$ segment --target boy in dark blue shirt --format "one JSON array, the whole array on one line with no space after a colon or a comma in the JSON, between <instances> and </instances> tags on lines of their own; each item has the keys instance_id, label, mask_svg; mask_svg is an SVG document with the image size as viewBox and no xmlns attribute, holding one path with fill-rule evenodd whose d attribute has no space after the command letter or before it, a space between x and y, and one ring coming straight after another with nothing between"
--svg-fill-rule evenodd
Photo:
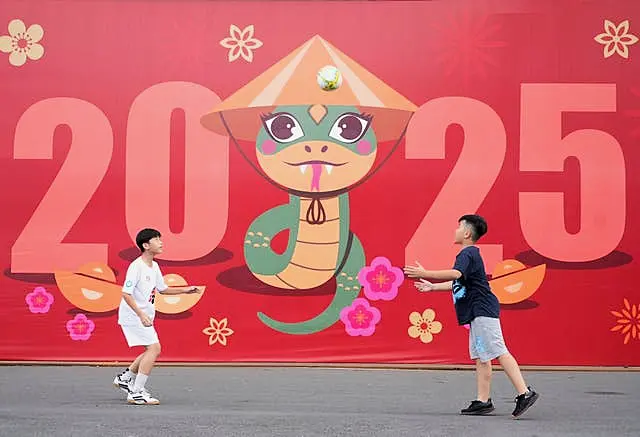
<instances>
[{"instance_id":1,"label":"boy in dark blue shirt","mask_svg":"<svg viewBox=\"0 0 640 437\"><path fill-rule=\"evenodd\" d=\"M507 349L503 337L499 317L500 304L497 298L492 292L486 276L483 259L474 243L488 231L486 221L478 215L464 215L459 220L459 225L455 232L455 243L463 246L457 256L452 270L426 271L418 262L416 266L406 266L404 270L409 277L428 278L447 282L432 283L423 278L415 284L419 291L452 290L457 320L460 325L470 324L469 341L469 350L471 359L476 361L477 397L467 408L461 410L461 414L472 415L488 414L494 410L490 395L490 387L492 371L492 360L497 358L517 391L516 405L512 415L518 417L534 404L540 395L526 385L517 362Z\"/></svg>"}]
</instances>

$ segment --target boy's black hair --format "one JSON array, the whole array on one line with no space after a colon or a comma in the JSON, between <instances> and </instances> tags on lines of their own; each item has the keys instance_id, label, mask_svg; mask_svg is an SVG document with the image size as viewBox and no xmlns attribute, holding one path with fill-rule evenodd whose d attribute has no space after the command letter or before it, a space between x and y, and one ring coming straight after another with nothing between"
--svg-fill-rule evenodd
<instances>
[{"instance_id":1,"label":"boy's black hair","mask_svg":"<svg viewBox=\"0 0 640 437\"><path fill-rule=\"evenodd\" d=\"M136 244L143 254L145 250L143 246L144 243L149 243L150 240L157 237L161 237L161 233L158 230L150 228L145 228L138 232L136 239Z\"/></svg>"},{"instance_id":2,"label":"boy's black hair","mask_svg":"<svg viewBox=\"0 0 640 437\"><path fill-rule=\"evenodd\" d=\"M467 215L463 215L458 221L459 222L463 221L470 227L471 231L471 237L474 242L481 238L484 234L485 235L488 229L486 220L482 217L478 215L472 214Z\"/></svg>"}]
</instances>

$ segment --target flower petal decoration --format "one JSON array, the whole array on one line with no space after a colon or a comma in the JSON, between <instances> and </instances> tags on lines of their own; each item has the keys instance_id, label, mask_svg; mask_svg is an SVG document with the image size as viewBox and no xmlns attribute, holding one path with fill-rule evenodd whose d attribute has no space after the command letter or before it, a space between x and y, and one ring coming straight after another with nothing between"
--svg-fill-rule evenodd
<instances>
[{"instance_id":1,"label":"flower petal decoration","mask_svg":"<svg viewBox=\"0 0 640 437\"><path fill-rule=\"evenodd\" d=\"M612 332L619 332L624 335L623 344L628 344L631 339L636 339L640 340L640 305L631 304L628 299L623 298L623 307L618 311L611 310L610 312L616 319L616 325L609 330Z\"/></svg>"},{"instance_id":2,"label":"flower petal decoration","mask_svg":"<svg viewBox=\"0 0 640 437\"><path fill-rule=\"evenodd\" d=\"M390 260L385 257L375 257L370 266L366 266L359 271L358 276L358 280L364 288L364 295L369 299L373 301L381 300L390 301L394 299L398 294L399 286L404 282L404 276L403 272L400 268L392 266Z\"/></svg>"},{"instance_id":3,"label":"flower petal decoration","mask_svg":"<svg viewBox=\"0 0 640 437\"><path fill-rule=\"evenodd\" d=\"M415 312L410 313L409 320L412 324L408 329L408 335L412 338L419 338L424 344L432 342L434 338L433 334L439 334L443 328L442 323L434 319L436 315L434 309L428 308L421 313Z\"/></svg>"},{"instance_id":4,"label":"flower petal decoration","mask_svg":"<svg viewBox=\"0 0 640 437\"><path fill-rule=\"evenodd\" d=\"M39 43L44 35L44 29L38 24L33 24L27 29L23 21L19 19L13 19L8 26L9 35L0 36L0 51L4 53L9 53L9 63L14 66L19 67L25 64L28 59L34 61L41 59L44 54L44 47Z\"/></svg>"},{"instance_id":5,"label":"flower petal decoration","mask_svg":"<svg viewBox=\"0 0 640 437\"><path fill-rule=\"evenodd\" d=\"M75 341L87 341L91 337L93 332L95 328L95 325L93 321L87 318L85 314L77 314L74 318L66 323L66 328L68 332L71 339Z\"/></svg>"},{"instance_id":6,"label":"flower petal decoration","mask_svg":"<svg viewBox=\"0 0 640 437\"><path fill-rule=\"evenodd\" d=\"M222 47L229 49L227 56L229 62L233 62L241 57L248 62L252 62L254 57L254 50L262 46L263 42L254 37L255 28L252 24L247 26L242 30L234 24L231 24L229 28L229 36L224 38L219 42Z\"/></svg>"},{"instance_id":7,"label":"flower petal decoration","mask_svg":"<svg viewBox=\"0 0 640 437\"><path fill-rule=\"evenodd\" d=\"M351 305L342 309L340 313L340 320L344 323L347 334L351 336L371 336L375 332L376 326L381 321L381 313L377 308L370 306L369 302L363 298L358 298L353 301Z\"/></svg>"},{"instance_id":8,"label":"flower petal decoration","mask_svg":"<svg viewBox=\"0 0 640 437\"><path fill-rule=\"evenodd\" d=\"M54 301L54 296L46 291L45 287L38 286L30 293L25 297L25 300L31 313L45 313L49 312L50 308Z\"/></svg>"},{"instance_id":9,"label":"flower petal decoration","mask_svg":"<svg viewBox=\"0 0 640 437\"><path fill-rule=\"evenodd\" d=\"M227 337L231 336L235 332L228 327L228 321L226 317L219 321L212 317L210 317L209 322L209 326L202 331L204 334L209 336L209 346L213 345L217 343L221 344L223 346L227 346Z\"/></svg>"},{"instance_id":10,"label":"flower petal decoration","mask_svg":"<svg viewBox=\"0 0 640 437\"><path fill-rule=\"evenodd\" d=\"M595 41L603 45L603 55L605 59L611 57L616 53L624 59L629 59L629 47L638 42L638 37L630 33L629 32L630 25L629 20L624 20L617 26L609 20L605 19L604 22L604 28L605 32L599 34L594 37Z\"/></svg>"}]
</instances>

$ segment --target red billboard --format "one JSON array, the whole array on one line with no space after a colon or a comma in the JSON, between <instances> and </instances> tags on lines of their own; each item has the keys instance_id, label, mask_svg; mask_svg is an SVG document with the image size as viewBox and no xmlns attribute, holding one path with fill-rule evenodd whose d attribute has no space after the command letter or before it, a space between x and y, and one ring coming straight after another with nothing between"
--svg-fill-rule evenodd
<instances>
[{"instance_id":1,"label":"red billboard","mask_svg":"<svg viewBox=\"0 0 640 437\"><path fill-rule=\"evenodd\" d=\"M460 215L477 212L487 219L489 232L478 242L493 291L499 299L506 344L522 365L640 366L640 294L632 283L640 251L633 229L639 219L640 153L640 5L636 2L480 0L453 2L152 2L3 1L0 13L0 125L2 202L0 298L3 332L0 338L0 360L91 361L127 360L131 355L116 319L126 267L139 255L134 236L144 227L160 229L166 249L157 261L168 284L204 286L202 295L157 296L155 325L163 345L162 362L294 362L468 364L468 330L456 323L451 292L419 293L401 268L416 261L431 269L451 269L457 251L452 239Z\"/></svg>"}]
</instances>

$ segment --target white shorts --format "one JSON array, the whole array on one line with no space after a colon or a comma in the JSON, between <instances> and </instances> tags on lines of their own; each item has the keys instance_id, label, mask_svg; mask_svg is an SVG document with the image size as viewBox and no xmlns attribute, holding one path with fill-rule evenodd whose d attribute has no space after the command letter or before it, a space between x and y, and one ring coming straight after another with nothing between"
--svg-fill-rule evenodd
<instances>
[{"instance_id":1,"label":"white shorts","mask_svg":"<svg viewBox=\"0 0 640 437\"><path fill-rule=\"evenodd\" d=\"M121 326L122 330L127 341L129 347L138 346L148 346L154 344L159 343L159 339L156 331L153 326L149 327L139 326Z\"/></svg>"},{"instance_id":2,"label":"white shorts","mask_svg":"<svg viewBox=\"0 0 640 437\"><path fill-rule=\"evenodd\" d=\"M501 327L500 320L496 318L484 317L480 316L471 321L469 335L469 348L470 358L474 360L478 359L482 362L487 362L497 358L502 355L508 353L503 337Z\"/></svg>"}]
</instances>

